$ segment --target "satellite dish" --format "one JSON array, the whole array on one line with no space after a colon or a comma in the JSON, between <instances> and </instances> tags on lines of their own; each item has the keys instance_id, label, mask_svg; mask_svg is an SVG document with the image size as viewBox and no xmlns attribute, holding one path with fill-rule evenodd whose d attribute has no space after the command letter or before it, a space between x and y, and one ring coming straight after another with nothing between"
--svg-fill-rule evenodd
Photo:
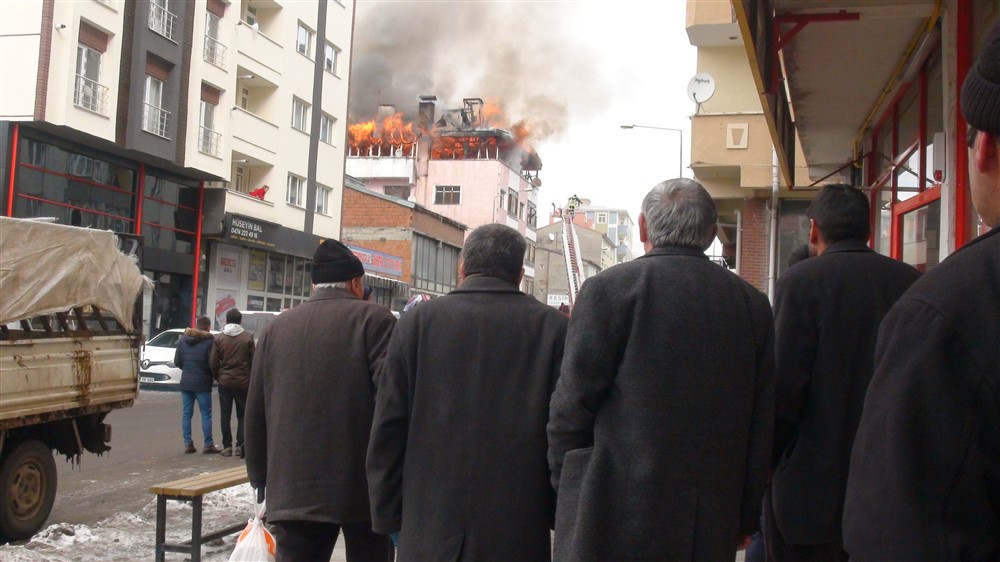
<instances>
[{"instance_id":1,"label":"satellite dish","mask_svg":"<svg viewBox=\"0 0 1000 562\"><path fill-rule=\"evenodd\" d=\"M697 104L701 104L709 100L715 94L715 85L714 78L710 75L706 73L698 73L689 82L687 88L687 95L689 99Z\"/></svg>"},{"instance_id":2,"label":"satellite dish","mask_svg":"<svg viewBox=\"0 0 1000 562\"><path fill-rule=\"evenodd\" d=\"M537 177L533 177L531 181L532 185L537 188L541 187L542 183L541 179Z\"/></svg>"},{"instance_id":3,"label":"satellite dish","mask_svg":"<svg viewBox=\"0 0 1000 562\"><path fill-rule=\"evenodd\" d=\"M554 241L556 237L554 233L550 233L549 232L548 237L550 241Z\"/></svg>"}]
</instances>

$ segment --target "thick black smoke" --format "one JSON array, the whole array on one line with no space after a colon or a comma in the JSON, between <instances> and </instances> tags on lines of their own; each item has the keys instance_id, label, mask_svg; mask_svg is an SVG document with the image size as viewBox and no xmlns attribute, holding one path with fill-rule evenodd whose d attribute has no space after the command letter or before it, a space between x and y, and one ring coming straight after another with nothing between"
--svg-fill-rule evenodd
<instances>
[{"instance_id":1,"label":"thick black smoke","mask_svg":"<svg viewBox=\"0 0 1000 562\"><path fill-rule=\"evenodd\" d=\"M437 95L439 116L442 109L459 108L463 97L481 97L499 102L510 122L526 119L531 125L533 141L560 135L572 115L600 111L609 94L594 72L599 33L594 33L595 41L578 40L568 27L573 4L547 3L442 2L411 0L398 2L357 2L349 116L351 122L373 118L380 104L392 104L410 120L415 120L419 94Z\"/></svg>"}]
</instances>

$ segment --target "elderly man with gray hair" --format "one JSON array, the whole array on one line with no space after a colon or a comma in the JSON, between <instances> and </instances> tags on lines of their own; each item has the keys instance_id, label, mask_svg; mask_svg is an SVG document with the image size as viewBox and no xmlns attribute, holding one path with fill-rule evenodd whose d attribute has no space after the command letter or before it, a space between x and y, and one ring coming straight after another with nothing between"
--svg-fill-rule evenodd
<instances>
[{"instance_id":1,"label":"elderly man with gray hair","mask_svg":"<svg viewBox=\"0 0 1000 562\"><path fill-rule=\"evenodd\" d=\"M660 183L644 198L638 229L646 255L598 274L584 283L571 316L560 378L552 398L548 428L550 469L558 492L554 560L731 560L756 529L770 460L773 423L773 321L767 298L739 277L711 262L704 253L716 236L717 211L707 191L695 181L681 178Z\"/></svg>"}]
</instances>

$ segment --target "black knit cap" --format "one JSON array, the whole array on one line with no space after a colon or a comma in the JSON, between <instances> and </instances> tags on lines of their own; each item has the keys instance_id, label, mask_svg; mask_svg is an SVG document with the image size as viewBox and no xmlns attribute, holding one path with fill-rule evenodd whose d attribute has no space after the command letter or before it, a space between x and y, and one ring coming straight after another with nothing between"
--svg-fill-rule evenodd
<instances>
[{"instance_id":1,"label":"black knit cap","mask_svg":"<svg viewBox=\"0 0 1000 562\"><path fill-rule=\"evenodd\" d=\"M346 245L336 240L330 239L322 242L318 247L314 255L311 274L313 284L328 283L333 283L350 280L364 275L364 269L361 262Z\"/></svg>"},{"instance_id":2,"label":"black knit cap","mask_svg":"<svg viewBox=\"0 0 1000 562\"><path fill-rule=\"evenodd\" d=\"M966 121L978 130L996 135L1000 133L1000 22L992 28L985 40L978 61L970 70L964 82L961 94L961 108Z\"/></svg>"}]
</instances>

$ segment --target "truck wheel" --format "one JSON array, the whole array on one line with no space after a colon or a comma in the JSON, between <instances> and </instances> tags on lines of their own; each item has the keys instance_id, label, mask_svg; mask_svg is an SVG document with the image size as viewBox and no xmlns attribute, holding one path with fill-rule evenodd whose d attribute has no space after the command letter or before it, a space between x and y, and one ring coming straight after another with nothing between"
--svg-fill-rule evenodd
<instances>
[{"instance_id":1,"label":"truck wheel","mask_svg":"<svg viewBox=\"0 0 1000 562\"><path fill-rule=\"evenodd\" d=\"M50 448L39 440L29 440L16 445L0 459L0 536L8 540L20 540L29 538L40 529L47 519L53 506L56 493L57 477L55 462Z\"/></svg>"}]
</instances>

